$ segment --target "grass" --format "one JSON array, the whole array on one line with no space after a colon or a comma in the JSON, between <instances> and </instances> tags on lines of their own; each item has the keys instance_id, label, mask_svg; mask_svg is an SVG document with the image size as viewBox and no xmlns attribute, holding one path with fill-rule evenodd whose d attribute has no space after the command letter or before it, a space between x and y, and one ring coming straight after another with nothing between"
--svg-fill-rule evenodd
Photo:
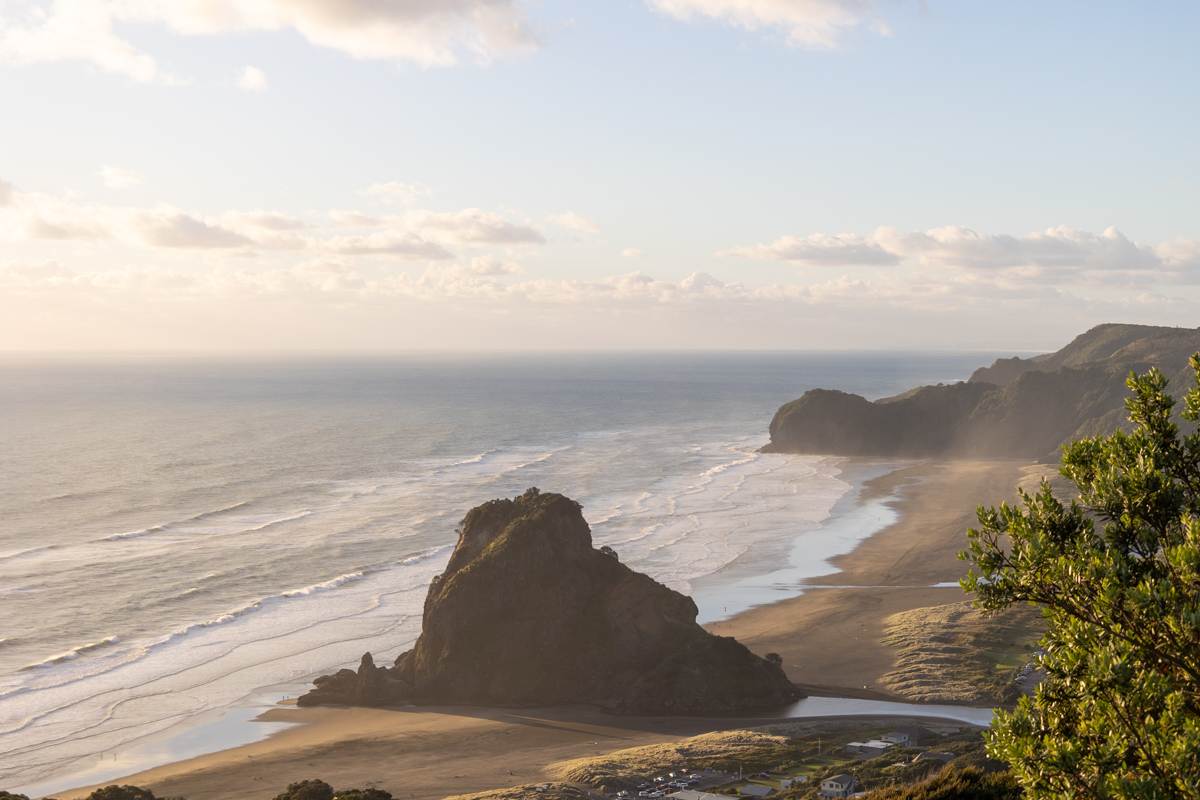
<instances>
[{"instance_id":1,"label":"grass","mask_svg":"<svg viewBox=\"0 0 1200 800\"><path fill-rule=\"evenodd\" d=\"M587 788L558 783L543 783L517 786L471 794L450 796L444 800L535 800L539 797L543 800L590 800L598 796Z\"/></svg>"},{"instance_id":2,"label":"grass","mask_svg":"<svg viewBox=\"0 0 1200 800\"><path fill-rule=\"evenodd\" d=\"M679 741L618 750L605 755L564 761L551 765L548 771L556 780L609 788L627 787L674 768L680 768L690 771L710 770L735 772L740 768L748 773L772 768L791 759L795 752L793 741L787 737L763 731L730 730L700 735Z\"/></svg>"},{"instance_id":3,"label":"grass","mask_svg":"<svg viewBox=\"0 0 1200 800\"><path fill-rule=\"evenodd\" d=\"M1013 682L1021 667L1031 659L1041 628L1041 619L1036 609L1017 607L998 614L987 615L965 602L914 609L892 615L886 619L887 632L883 642L897 648L897 667L882 678L881 683L892 692L917 702L946 702L979 705L1012 703L1020 691Z\"/></svg>"}]
</instances>

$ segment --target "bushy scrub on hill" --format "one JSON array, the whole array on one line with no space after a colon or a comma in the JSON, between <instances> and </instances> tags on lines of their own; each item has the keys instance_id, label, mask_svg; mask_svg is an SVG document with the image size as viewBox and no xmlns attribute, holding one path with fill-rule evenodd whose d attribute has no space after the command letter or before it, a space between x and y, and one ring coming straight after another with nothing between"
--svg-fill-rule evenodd
<instances>
[{"instance_id":1,"label":"bushy scrub on hill","mask_svg":"<svg viewBox=\"0 0 1200 800\"><path fill-rule=\"evenodd\" d=\"M790 738L761 731L743 730L729 730L700 735L676 742L648 745L614 751L605 755L568 760L550 765L548 772L561 781L601 787L627 787L670 768L730 770L744 769L750 771L772 767L792 757L794 749Z\"/></svg>"},{"instance_id":2,"label":"bushy scrub on hill","mask_svg":"<svg viewBox=\"0 0 1200 800\"><path fill-rule=\"evenodd\" d=\"M290 784L284 792L277 795L273 800L394 800L389 792L376 788L334 790L331 786L323 781L310 779ZM139 787L127 785L111 785L97 790L88 795L87 800L186 800L179 797L159 797L149 790ZM0 800L31 800L26 796L0 790Z\"/></svg>"},{"instance_id":3,"label":"bushy scrub on hill","mask_svg":"<svg viewBox=\"0 0 1200 800\"><path fill-rule=\"evenodd\" d=\"M364 789L349 789L335 790L328 784L320 780L310 779L290 784L284 792L276 796L274 800L393 800L392 795L386 791L372 788Z\"/></svg>"},{"instance_id":4,"label":"bushy scrub on hill","mask_svg":"<svg viewBox=\"0 0 1200 800\"><path fill-rule=\"evenodd\" d=\"M950 768L935 774L921 782L874 791L868 795L869 800L1017 800L1022 797L1022 792L1013 777L1008 772L986 772L977 768L959 769Z\"/></svg>"}]
</instances>

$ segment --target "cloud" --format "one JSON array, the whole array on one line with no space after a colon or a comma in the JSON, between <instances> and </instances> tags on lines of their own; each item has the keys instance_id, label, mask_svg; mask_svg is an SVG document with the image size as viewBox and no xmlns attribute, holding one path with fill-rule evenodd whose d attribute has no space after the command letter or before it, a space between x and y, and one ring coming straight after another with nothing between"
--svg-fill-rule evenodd
<instances>
[{"instance_id":1,"label":"cloud","mask_svg":"<svg viewBox=\"0 0 1200 800\"><path fill-rule=\"evenodd\" d=\"M870 237L863 237L850 234L812 234L805 237L786 236L769 243L736 248L726 251L721 255L732 255L758 259L796 262L808 265L882 265L898 263L899 259L897 255L888 251Z\"/></svg>"},{"instance_id":2,"label":"cloud","mask_svg":"<svg viewBox=\"0 0 1200 800\"><path fill-rule=\"evenodd\" d=\"M648 0L651 6L675 18L686 20L696 17L706 17L752 31L775 29L782 31L791 45L814 48L835 48L846 33L869 24L877 33L889 34L886 24L873 13L873 0Z\"/></svg>"},{"instance_id":3,"label":"cloud","mask_svg":"<svg viewBox=\"0 0 1200 800\"><path fill-rule=\"evenodd\" d=\"M393 256L440 261L455 258L450 246L482 247L540 244L546 240L538 230L522 222L476 208L453 211L410 210L400 214L370 215L355 211L333 210L325 213L332 225L319 225L304 218L277 211L230 211L206 217L166 206L144 208L86 203L73 196L25 193L9 190L0 211L0 239L13 242L40 240L90 240L115 239L129 244L160 248L239 249L244 257L261 251L306 250L346 256Z\"/></svg>"},{"instance_id":4,"label":"cloud","mask_svg":"<svg viewBox=\"0 0 1200 800\"><path fill-rule=\"evenodd\" d=\"M640 248L630 247L622 250L620 254L623 258L638 258L642 256L643 252Z\"/></svg>"},{"instance_id":5,"label":"cloud","mask_svg":"<svg viewBox=\"0 0 1200 800\"><path fill-rule=\"evenodd\" d=\"M108 238L108 233L101 226L85 223L66 221L51 221L39 216L34 216L29 220L28 231L29 237L35 239L60 241L73 240L92 240Z\"/></svg>"},{"instance_id":6,"label":"cloud","mask_svg":"<svg viewBox=\"0 0 1200 800\"><path fill-rule=\"evenodd\" d=\"M137 186L142 183L142 177L133 171L110 165L100 167L98 174L105 186L110 189L121 190Z\"/></svg>"},{"instance_id":7,"label":"cloud","mask_svg":"<svg viewBox=\"0 0 1200 800\"><path fill-rule=\"evenodd\" d=\"M382 226L386 223L384 218L355 210L347 210L335 209L328 212L329 218L336 226L344 228L370 228Z\"/></svg>"},{"instance_id":8,"label":"cloud","mask_svg":"<svg viewBox=\"0 0 1200 800\"><path fill-rule=\"evenodd\" d=\"M0 180L0 208L12 204L15 191L12 185L4 180Z\"/></svg>"},{"instance_id":9,"label":"cloud","mask_svg":"<svg viewBox=\"0 0 1200 800\"><path fill-rule=\"evenodd\" d=\"M815 234L803 237L787 236L770 243L736 247L719 254L800 264L806 266L854 267L924 267L1004 274L1010 278L1050 282L1078 274L1124 279L1140 274L1152 274L1159 278L1177 280L1200 276L1200 263L1200 243L1190 240L1175 240L1154 246L1136 243L1112 226L1097 234L1062 225L1023 235L986 234L961 226L945 226L924 231L904 232L883 226L867 236Z\"/></svg>"},{"instance_id":10,"label":"cloud","mask_svg":"<svg viewBox=\"0 0 1200 800\"><path fill-rule=\"evenodd\" d=\"M590 235L598 234L600 230L599 226L590 219L572 211L565 211L560 213L549 216L548 221L557 226L578 233Z\"/></svg>"},{"instance_id":11,"label":"cloud","mask_svg":"<svg viewBox=\"0 0 1200 800\"><path fill-rule=\"evenodd\" d=\"M269 83L265 72L259 68L251 65L246 65L243 69L239 76L237 83L238 87L243 90L248 92L259 93L266 91L269 87Z\"/></svg>"},{"instance_id":12,"label":"cloud","mask_svg":"<svg viewBox=\"0 0 1200 800\"><path fill-rule=\"evenodd\" d=\"M389 181L372 184L362 191L362 195L389 205L408 205L431 194L427 187L421 185L394 181Z\"/></svg>"},{"instance_id":13,"label":"cloud","mask_svg":"<svg viewBox=\"0 0 1200 800\"><path fill-rule=\"evenodd\" d=\"M415 63L427 67L453 65L465 54L481 62L535 47L537 42L515 0L392 0L388 3L370 0L97 0L15 0L0 7L0 61L19 64L82 62L142 82L176 80L161 68L153 56L138 49L118 33L130 26L154 24L186 36L216 35L255 31L296 33L315 46L333 49L356 59Z\"/></svg>"},{"instance_id":14,"label":"cloud","mask_svg":"<svg viewBox=\"0 0 1200 800\"><path fill-rule=\"evenodd\" d=\"M245 247L254 243L251 239L229 229L183 213L159 211L159 212L138 212L131 221L133 229L144 242L156 247L210 249Z\"/></svg>"},{"instance_id":15,"label":"cloud","mask_svg":"<svg viewBox=\"0 0 1200 800\"><path fill-rule=\"evenodd\" d=\"M277 212L253 211L249 212L231 212L222 218L232 227L238 228L247 227L279 232L304 230L312 227L309 223L297 217Z\"/></svg>"},{"instance_id":16,"label":"cloud","mask_svg":"<svg viewBox=\"0 0 1200 800\"><path fill-rule=\"evenodd\" d=\"M469 264L468 269L473 275L493 277L516 275L524 272L523 268L515 263L501 260L491 256L480 256L472 259Z\"/></svg>"},{"instance_id":17,"label":"cloud","mask_svg":"<svg viewBox=\"0 0 1200 800\"><path fill-rule=\"evenodd\" d=\"M530 226L511 222L494 213L472 208L456 212L421 212L411 215L412 224L420 231L434 237L457 243L478 244L541 244L546 241L542 234Z\"/></svg>"},{"instance_id":18,"label":"cloud","mask_svg":"<svg viewBox=\"0 0 1200 800\"><path fill-rule=\"evenodd\" d=\"M325 241L323 246L330 251L339 255L360 256L385 255L399 256L408 258L440 260L454 258L452 254L438 243L429 241L413 233L402 234L379 233L363 236L346 236L334 237Z\"/></svg>"},{"instance_id":19,"label":"cloud","mask_svg":"<svg viewBox=\"0 0 1200 800\"><path fill-rule=\"evenodd\" d=\"M115 4L106 0L54 0L48 4L19 2L5 5L6 11L0 10L0 61L23 65L72 61L89 63L105 71L122 75L141 82L165 79L153 57L138 50L114 33L113 26L117 16Z\"/></svg>"}]
</instances>

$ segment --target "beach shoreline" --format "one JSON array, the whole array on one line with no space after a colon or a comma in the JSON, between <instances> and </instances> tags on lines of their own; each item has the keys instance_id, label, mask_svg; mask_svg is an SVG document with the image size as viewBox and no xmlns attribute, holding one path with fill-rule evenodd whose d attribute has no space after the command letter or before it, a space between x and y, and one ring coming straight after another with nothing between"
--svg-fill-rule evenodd
<instances>
[{"instance_id":1,"label":"beach shoreline","mask_svg":"<svg viewBox=\"0 0 1200 800\"><path fill-rule=\"evenodd\" d=\"M280 705L257 717L264 724L288 723L260 740L140 770L120 780L195 800L267 797L281 779L316 777L342 784L413 785L412 768L383 774L374 765L384 752L446 764L493 764L459 773L443 768L429 773L424 798L481 790L541 779L540 767L551 762L747 724L766 724L772 718L617 718L592 709L301 709ZM904 702L877 682L894 663L894 655L880 642L883 619L893 612L964 599L960 589L948 583L963 574L956 556L977 504L1007 501L1029 466L1018 461L911 462L882 472L858 486L858 505L883 502L895 511L894 521L858 541L851 550L829 559L830 573L806 578L802 595L748 609L706 626L715 633L734 636L758 653L780 652L790 677L812 695ZM86 797L88 787L54 794L62 800ZM509 758L510 766L500 770L489 747ZM554 730L560 734L543 740L543 733ZM440 742L439 749L426 750L430 742ZM512 758L514 747L525 755Z\"/></svg>"}]
</instances>

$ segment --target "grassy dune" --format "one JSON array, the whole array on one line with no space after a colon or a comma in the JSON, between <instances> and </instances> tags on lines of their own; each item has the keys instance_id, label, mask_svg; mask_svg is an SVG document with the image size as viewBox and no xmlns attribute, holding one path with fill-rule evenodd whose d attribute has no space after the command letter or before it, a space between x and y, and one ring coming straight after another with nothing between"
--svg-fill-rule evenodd
<instances>
[{"instance_id":1,"label":"grassy dune","mask_svg":"<svg viewBox=\"0 0 1200 800\"><path fill-rule=\"evenodd\" d=\"M583 788L559 783L544 783L517 786L471 794L455 795L445 798L445 800L530 800L530 798L540 798L544 800L590 800L595 794Z\"/></svg>"},{"instance_id":2,"label":"grassy dune","mask_svg":"<svg viewBox=\"0 0 1200 800\"><path fill-rule=\"evenodd\" d=\"M893 614L885 620L886 634L883 641L897 650L897 666L881 678L881 683L890 691L917 702L946 702L980 705L1012 703L1021 690L1015 681L1022 667L1031 660L1040 631L1040 617L1036 609L1016 608L1000 614L986 615L965 601L943 605L919 608Z\"/></svg>"},{"instance_id":3,"label":"grassy dune","mask_svg":"<svg viewBox=\"0 0 1200 800\"><path fill-rule=\"evenodd\" d=\"M679 767L691 770L736 770L740 767L748 771L768 768L788 759L794 754L794 745L788 737L762 731L744 730L729 730L700 735L679 741L618 750L601 756L568 760L551 765L547 772L558 780L595 786L621 786L634 783L673 767Z\"/></svg>"}]
</instances>

